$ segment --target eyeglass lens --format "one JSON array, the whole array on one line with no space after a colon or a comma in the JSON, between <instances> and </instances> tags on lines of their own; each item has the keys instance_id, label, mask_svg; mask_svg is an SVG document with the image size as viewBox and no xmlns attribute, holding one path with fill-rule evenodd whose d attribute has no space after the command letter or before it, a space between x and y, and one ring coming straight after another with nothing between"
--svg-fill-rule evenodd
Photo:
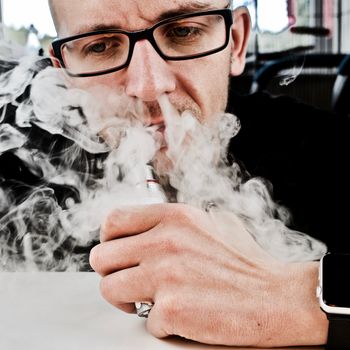
<instances>
[{"instance_id":1,"label":"eyeglass lens","mask_svg":"<svg viewBox=\"0 0 350 350\"><path fill-rule=\"evenodd\" d=\"M153 35L155 41L160 51L168 58L191 57L196 55L208 53L219 48L225 44L226 38L226 31L225 20L223 16L216 14L195 16L173 21L167 22L159 26L154 30ZM62 55L66 68L71 72L75 74L80 74L96 72L116 68L125 64L129 56L130 46L130 39L127 34L119 33L106 33L88 36L65 43L61 49Z\"/></svg>"}]
</instances>

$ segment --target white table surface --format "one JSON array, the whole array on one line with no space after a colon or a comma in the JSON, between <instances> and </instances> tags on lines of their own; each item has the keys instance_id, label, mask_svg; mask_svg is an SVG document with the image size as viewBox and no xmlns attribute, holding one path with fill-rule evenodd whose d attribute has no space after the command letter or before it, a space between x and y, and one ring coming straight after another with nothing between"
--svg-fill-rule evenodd
<instances>
[{"instance_id":1,"label":"white table surface","mask_svg":"<svg viewBox=\"0 0 350 350\"><path fill-rule=\"evenodd\" d=\"M210 350L229 349L228 347L214 346L209 346L175 338L164 340L156 339L147 332L145 326L145 320L133 315L125 314L114 308L102 299L99 293L99 277L94 273L0 273L0 350L124 350L140 349L144 350L173 349L203 349Z\"/></svg>"}]
</instances>

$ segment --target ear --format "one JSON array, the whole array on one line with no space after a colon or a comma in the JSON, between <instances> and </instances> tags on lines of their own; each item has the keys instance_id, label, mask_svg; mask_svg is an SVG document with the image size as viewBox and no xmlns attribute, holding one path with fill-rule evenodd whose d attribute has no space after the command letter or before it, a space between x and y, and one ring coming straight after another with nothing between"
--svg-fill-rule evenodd
<instances>
[{"instance_id":1,"label":"ear","mask_svg":"<svg viewBox=\"0 0 350 350\"><path fill-rule=\"evenodd\" d=\"M53 67L57 68L61 68L61 66L60 62L55 56L54 51L52 47L50 47L49 52L50 57L53 65Z\"/></svg>"},{"instance_id":2,"label":"ear","mask_svg":"<svg viewBox=\"0 0 350 350\"><path fill-rule=\"evenodd\" d=\"M240 7L233 11L233 24L231 32L232 37L233 41L232 46L231 76L236 76L241 74L244 69L247 49L251 26L250 21L250 16L246 7Z\"/></svg>"}]
</instances>

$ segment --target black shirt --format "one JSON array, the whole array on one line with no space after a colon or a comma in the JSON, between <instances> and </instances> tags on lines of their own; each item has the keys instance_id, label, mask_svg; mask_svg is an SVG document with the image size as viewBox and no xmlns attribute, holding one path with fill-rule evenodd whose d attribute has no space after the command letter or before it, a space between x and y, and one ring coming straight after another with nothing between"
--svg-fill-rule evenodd
<instances>
[{"instance_id":1,"label":"black shirt","mask_svg":"<svg viewBox=\"0 0 350 350\"><path fill-rule=\"evenodd\" d=\"M272 97L263 93L259 93L246 96L231 95L229 110L239 117L242 127L238 135L231 140L230 151L234 157L243 163L250 175L263 177L271 182L273 189L273 196L276 201L290 209L292 216L290 227L309 234L319 239L327 244L330 251L350 251L350 231L348 227L348 219L350 215L350 173L348 163L350 159L350 118L345 115L337 115L308 106L287 97Z\"/></svg>"}]
</instances>

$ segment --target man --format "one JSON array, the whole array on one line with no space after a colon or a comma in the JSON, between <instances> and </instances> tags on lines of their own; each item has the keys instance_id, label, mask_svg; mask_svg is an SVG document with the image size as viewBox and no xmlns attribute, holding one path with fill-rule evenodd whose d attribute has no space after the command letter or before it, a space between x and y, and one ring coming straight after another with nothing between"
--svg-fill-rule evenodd
<instances>
[{"instance_id":1,"label":"man","mask_svg":"<svg viewBox=\"0 0 350 350\"><path fill-rule=\"evenodd\" d=\"M92 250L90 260L92 266L102 277L101 292L109 302L126 312L134 312L136 301L154 302L147 321L148 330L158 338L174 334L203 343L263 347L325 344L327 337L327 318L320 310L315 295L318 271L318 262L287 264L279 262L263 251L250 236L239 218L231 219L231 239L217 237L215 233L217 224L206 212L180 204L157 204L116 210L109 215L101 231L101 244ZM102 74L82 76L77 83L82 89L92 85L102 85L111 90L122 91L130 97L141 99L151 113L152 125L162 125L164 121L157 102L161 94L166 94L179 111L190 110L202 123L226 108L230 75L239 75L243 70L249 30L249 17L244 9L234 11L234 20L229 32L229 44L217 52L193 59L178 61L164 58L165 46L160 49L162 37L153 32L159 50L148 36L134 42L132 56L119 61L121 69ZM227 0L203 1L181 0L169 2L158 0L143 1L139 0L85 0L84 4L67 0L52 0L51 7L59 37L78 41L80 34L115 28L130 32L136 32L155 25L160 21L186 14L225 9L230 6ZM52 55L61 60L73 74L92 73L89 69L80 69L72 54L74 42L66 41ZM117 42L112 41L92 46L94 54L122 44L122 35ZM192 34L191 29L174 27L180 37ZM191 17L191 23L197 23L198 18Z\"/></svg>"}]
</instances>

